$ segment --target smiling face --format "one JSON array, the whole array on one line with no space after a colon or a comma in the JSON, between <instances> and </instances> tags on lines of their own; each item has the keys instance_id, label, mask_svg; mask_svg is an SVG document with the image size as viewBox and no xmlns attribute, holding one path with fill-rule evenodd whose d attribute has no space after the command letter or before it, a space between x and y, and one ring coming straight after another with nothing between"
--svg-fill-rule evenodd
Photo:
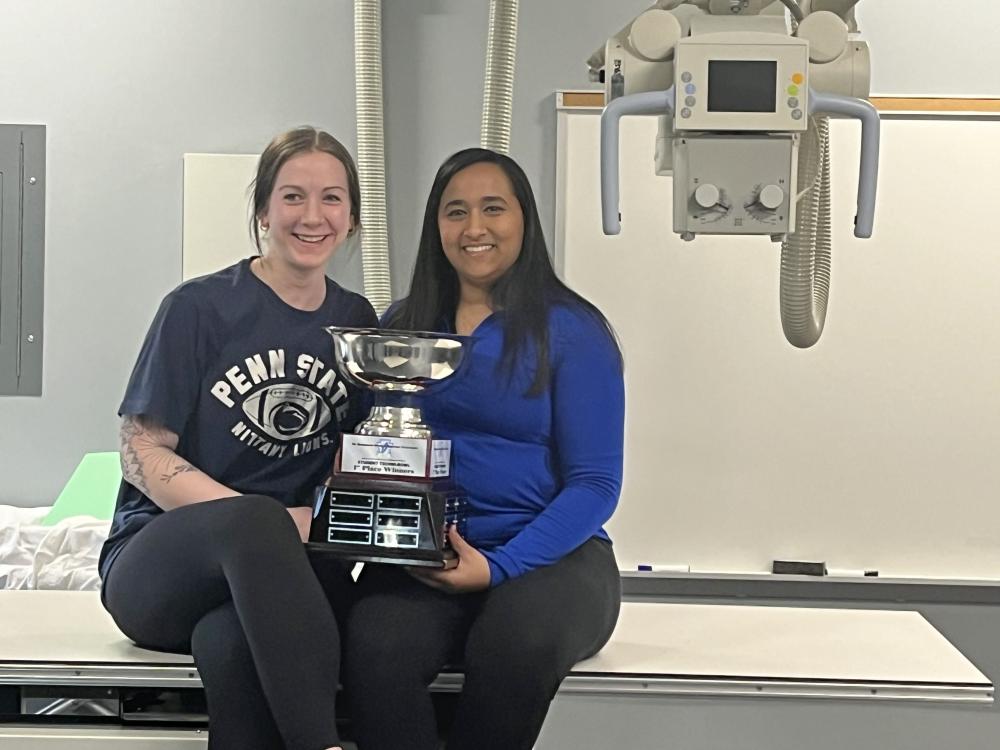
<instances>
[{"instance_id":1,"label":"smiling face","mask_svg":"<svg viewBox=\"0 0 1000 750\"><path fill-rule=\"evenodd\" d=\"M499 165L480 161L454 174L443 192L438 212L438 227L444 253L457 274L461 287L465 290L469 287L489 291L500 277L517 261L521 251L524 232L524 222L522 209L509 178Z\"/></svg>"},{"instance_id":2,"label":"smiling face","mask_svg":"<svg viewBox=\"0 0 1000 750\"><path fill-rule=\"evenodd\" d=\"M259 217L262 226L268 229L268 260L294 271L307 272L325 268L336 249L344 242L353 226L347 172L342 162L325 151L309 151L289 158L279 169L265 210Z\"/></svg>"}]
</instances>

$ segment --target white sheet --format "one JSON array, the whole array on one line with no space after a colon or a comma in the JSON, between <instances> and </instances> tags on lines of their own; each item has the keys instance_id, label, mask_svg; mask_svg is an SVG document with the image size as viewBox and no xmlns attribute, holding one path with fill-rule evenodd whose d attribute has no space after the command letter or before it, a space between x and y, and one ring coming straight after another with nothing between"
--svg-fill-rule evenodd
<instances>
[{"instance_id":1,"label":"white sheet","mask_svg":"<svg viewBox=\"0 0 1000 750\"><path fill-rule=\"evenodd\" d=\"M50 507L26 508L0 505L0 589L15 589L97 590L101 584L97 571L97 562L101 547L108 534L110 523L87 516L67 518L52 526L42 526L39 521L49 512Z\"/></svg>"}]
</instances>

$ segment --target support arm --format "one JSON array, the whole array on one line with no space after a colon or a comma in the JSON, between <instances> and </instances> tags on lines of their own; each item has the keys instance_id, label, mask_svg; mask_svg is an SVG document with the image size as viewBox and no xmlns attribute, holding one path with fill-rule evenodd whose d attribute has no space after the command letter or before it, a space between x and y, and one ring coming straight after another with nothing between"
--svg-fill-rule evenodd
<instances>
[{"instance_id":1,"label":"support arm","mask_svg":"<svg viewBox=\"0 0 1000 750\"><path fill-rule=\"evenodd\" d=\"M873 230L877 183L880 142L880 119L877 109L869 101L833 94L820 93L810 89L810 114L840 114L861 120L862 127L857 204L857 213L855 217L855 236L861 238L870 238Z\"/></svg>"},{"instance_id":2,"label":"support arm","mask_svg":"<svg viewBox=\"0 0 1000 750\"><path fill-rule=\"evenodd\" d=\"M640 93L619 97L608 104L601 118L601 185L603 230L606 235L616 235L620 233L619 192L619 124L622 116L634 114L673 114L675 103L675 87L671 86L667 91L661 91Z\"/></svg>"}]
</instances>

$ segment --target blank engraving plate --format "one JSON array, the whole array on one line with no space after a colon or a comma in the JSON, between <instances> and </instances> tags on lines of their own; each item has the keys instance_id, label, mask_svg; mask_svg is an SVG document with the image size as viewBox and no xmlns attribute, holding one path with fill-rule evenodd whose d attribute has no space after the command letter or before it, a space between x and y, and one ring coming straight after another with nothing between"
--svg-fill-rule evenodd
<instances>
[{"instance_id":1,"label":"blank engraving plate","mask_svg":"<svg viewBox=\"0 0 1000 750\"><path fill-rule=\"evenodd\" d=\"M327 534L327 541L351 544L366 545L371 544L372 538L371 528L375 498L373 494L339 491L330 494L329 527Z\"/></svg>"},{"instance_id":2,"label":"blank engraving plate","mask_svg":"<svg viewBox=\"0 0 1000 750\"><path fill-rule=\"evenodd\" d=\"M421 517L422 497L417 495L382 494L378 496L375 532L375 542L377 546L401 548L418 548L421 525Z\"/></svg>"}]
</instances>

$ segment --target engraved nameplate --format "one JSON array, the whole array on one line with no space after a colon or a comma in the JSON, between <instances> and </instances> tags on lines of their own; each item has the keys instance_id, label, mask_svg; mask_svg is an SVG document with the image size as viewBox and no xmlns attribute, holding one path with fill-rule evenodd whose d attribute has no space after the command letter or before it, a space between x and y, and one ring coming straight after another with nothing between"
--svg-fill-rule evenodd
<instances>
[{"instance_id":1,"label":"engraved nameplate","mask_svg":"<svg viewBox=\"0 0 1000 750\"><path fill-rule=\"evenodd\" d=\"M416 438L384 437L347 434L342 436L339 471L343 473L420 478L440 478L449 476L451 441Z\"/></svg>"}]
</instances>

